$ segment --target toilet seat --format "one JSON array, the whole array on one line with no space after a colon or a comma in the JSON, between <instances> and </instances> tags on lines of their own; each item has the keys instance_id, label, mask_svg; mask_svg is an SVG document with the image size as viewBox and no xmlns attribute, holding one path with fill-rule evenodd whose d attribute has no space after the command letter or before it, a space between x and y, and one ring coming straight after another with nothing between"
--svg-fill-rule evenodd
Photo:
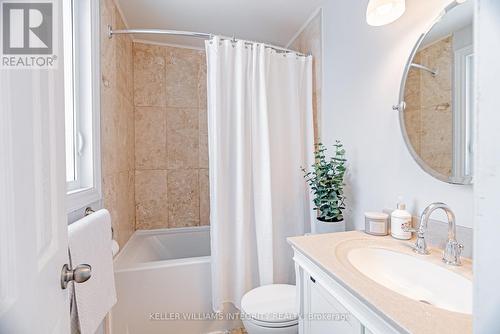
<instances>
[{"instance_id":1,"label":"toilet seat","mask_svg":"<svg viewBox=\"0 0 500 334\"><path fill-rule=\"evenodd\" d=\"M272 328L282 328L287 327L294 326L298 324L298 319L286 322L270 322L260 321L253 318L249 320L256 325L261 327Z\"/></svg>"},{"instance_id":2,"label":"toilet seat","mask_svg":"<svg viewBox=\"0 0 500 334\"><path fill-rule=\"evenodd\" d=\"M255 288L244 295L241 301L241 310L243 315L253 323L258 326L270 328L280 328L294 326L298 324L298 318L296 310L296 288L294 285L282 284L272 284Z\"/></svg>"}]
</instances>

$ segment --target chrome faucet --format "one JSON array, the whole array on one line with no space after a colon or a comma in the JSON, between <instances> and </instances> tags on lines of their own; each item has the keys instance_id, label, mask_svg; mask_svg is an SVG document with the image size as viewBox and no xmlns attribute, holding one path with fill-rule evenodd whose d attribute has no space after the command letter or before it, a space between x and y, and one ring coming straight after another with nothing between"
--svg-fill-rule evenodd
<instances>
[{"instance_id":1,"label":"chrome faucet","mask_svg":"<svg viewBox=\"0 0 500 334\"><path fill-rule=\"evenodd\" d=\"M443 260L446 264L459 266L462 263L460 258L463 247L456 239L456 231L455 216L450 207L443 203L437 202L431 204L425 208L421 216L419 225L417 229L411 227L410 223L403 224L403 230L417 233L417 238L416 243L413 248L416 253L421 254L429 254L426 243L424 234L427 229L427 225L431 214L437 209L441 209L445 211L448 219L448 239L443 252Z\"/></svg>"}]
</instances>

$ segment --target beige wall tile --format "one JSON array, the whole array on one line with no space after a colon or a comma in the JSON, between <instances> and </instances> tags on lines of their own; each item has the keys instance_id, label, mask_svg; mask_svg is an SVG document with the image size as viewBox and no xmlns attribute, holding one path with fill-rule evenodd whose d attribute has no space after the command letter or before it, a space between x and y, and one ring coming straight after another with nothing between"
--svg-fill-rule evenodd
<instances>
[{"instance_id":1,"label":"beige wall tile","mask_svg":"<svg viewBox=\"0 0 500 334\"><path fill-rule=\"evenodd\" d=\"M185 108L198 108L198 89L200 65L200 51L194 50L175 48L166 48L166 103L168 107Z\"/></svg>"},{"instance_id":2,"label":"beige wall tile","mask_svg":"<svg viewBox=\"0 0 500 334\"><path fill-rule=\"evenodd\" d=\"M199 137L199 163L198 167L201 168L209 168L209 162L208 141L208 135L206 134L201 134L200 132Z\"/></svg>"},{"instance_id":3,"label":"beige wall tile","mask_svg":"<svg viewBox=\"0 0 500 334\"><path fill-rule=\"evenodd\" d=\"M117 103L116 105L117 109L115 112L116 117L115 122L115 130L114 135L116 135L116 145L115 149L117 158L116 167L118 171L128 171L129 167L129 155L128 157L129 147L134 144L129 137L129 128L133 128L133 123L129 124L131 119L130 115L133 115L133 105L125 96L118 92L117 97Z\"/></svg>"},{"instance_id":4,"label":"beige wall tile","mask_svg":"<svg viewBox=\"0 0 500 334\"><path fill-rule=\"evenodd\" d=\"M130 185L129 172L120 172L103 177L103 195L104 207L109 210L116 239L122 248L134 231L133 214L131 210L129 210L129 193Z\"/></svg>"},{"instance_id":5,"label":"beige wall tile","mask_svg":"<svg viewBox=\"0 0 500 334\"><path fill-rule=\"evenodd\" d=\"M135 166L137 170L146 169L166 169L167 165L167 157L166 150L167 146L166 125L166 109L163 107L135 107Z\"/></svg>"},{"instance_id":6,"label":"beige wall tile","mask_svg":"<svg viewBox=\"0 0 500 334\"><path fill-rule=\"evenodd\" d=\"M421 135L421 155L423 159L427 163L434 169L445 175L451 175L453 142L452 129L452 114L450 110L445 112L437 111L433 106L421 109L421 115L422 128Z\"/></svg>"},{"instance_id":7,"label":"beige wall tile","mask_svg":"<svg viewBox=\"0 0 500 334\"><path fill-rule=\"evenodd\" d=\"M200 108L198 114L198 118L199 116L198 122L199 126L198 126L200 134L208 134L208 118L207 109L205 108Z\"/></svg>"},{"instance_id":8,"label":"beige wall tile","mask_svg":"<svg viewBox=\"0 0 500 334\"><path fill-rule=\"evenodd\" d=\"M415 68L411 68L408 73L405 89L404 99L407 107L410 108L419 109L421 106L421 90L420 86L421 82L420 74L420 70Z\"/></svg>"},{"instance_id":9,"label":"beige wall tile","mask_svg":"<svg viewBox=\"0 0 500 334\"><path fill-rule=\"evenodd\" d=\"M451 175L452 167L452 147L453 143L452 112L452 69L453 65L452 44L452 37L447 37L428 46L417 53L414 62L439 70L438 75L434 76L424 70L410 69L405 88L405 101L407 105L405 112L405 125L411 144L419 156L433 169L444 175Z\"/></svg>"},{"instance_id":10,"label":"beige wall tile","mask_svg":"<svg viewBox=\"0 0 500 334\"><path fill-rule=\"evenodd\" d=\"M116 47L116 38L109 39L107 36L107 26L110 25L115 26L115 8L113 0L103 0L100 5L101 13L100 43L101 61L101 72L103 79L108 81L110 84L114 84L116 80L116 65L115 61Z\"/></svg>"},{"instance_id":11,"label":"beige wall tile","mask_svg":"<svg viewBox=\"0 0 500 334\"><path fill-rule=\"evenodd\" d=\"M176 170L168 170L167 179L168 207L168 227L198 226L200 222L199 183L199 173L198 169L178 169Z\"/></svg>"},{"instance_id":12,"label":"beige wall tile","mask_svg":"<svg viewBox=\"0 0 500 334\"><path fill-rule=\"evenodd\" d=\"M167 172L164 170L137 170L135 173L135 190L136 212L136 229L142 229L163 228L168 226L167 203Z\"/></svg>"},{"instance_id":13,"label":"beige wall tile","mask_svg":"<svg viewBox=\"0 0 500 334\"><path fill-rule=\"evenodd\" d=\"M165 48L160 46L138 43L134 43L133 51L134 67L134 100L135 106L165 106L165 56Z\"/></svg>"},{"instance_id":14,"label":"beige wall tile","mask_svg":"<svg viewBox=\"0 0 500 334\"><path fill-rule=\"evenodd\" d=\"M199 180L200 202L200 225L210 225L210 202L209 197L210 199L209 188L209 173L208 169L199 169Z\"/></svg>"},{"instance_id":15,"label":"beige wall tile","mask_svg":"<svg viewBox=\"0 0 500 334\"><path fill-rule=\"evenodd\" d=\"M208 153L208 121L207 117L208 117L206 109L200 109L199 112L199 168L209 168Z\"/></svg>"},{"instance_id":16,"label":"beige wall tile","mask_svg":"<svg viewBox=\"0 0 500 334\"><path fill-rule=\"evenodd\" d=\"M132 172L135 168L135 114L133 104L132 102L130 106L130 111L127 115L127 150L128 170Z\"/></svg>"},{"instance_id":17,"label":"beige wall tile","mask_svg":"<svg viewBox=\"0 0 500 334\"><path fill-rule=\"evenodd\" d=\"M123 243L118 239L121 237L118 223L120 218L120 214L118 206L117 191L117 174L109 174L102 177L102 192L104 208L105 208L109 211L111 218L111 224L114 230L114 234L115 238L122 247Z\"/></svg>"},{"instance_id":18,"label":"beige wall tile","mask_svg":"<svg viewBox=\"0 0 500 334\"><path fill-rule=\"evenodd\" d=\"M136 227L142 229L193 226L199 225L201 219L208 225L208 165L206 97L206 61L204 52L197 50L133 43L133 50L135 106L135 136L136 200ZM164 207L154 200L159 192L158 188L151 192L146 200L141 200L148 188L154 186L144 181L145 176L139 176L139 172L151 172L150 179L162 173L166 175L165 196ZM154 59L163 55L164 64L163 79L153 77L152 68L157 67L157 73L161 72ZM163 96L155 89L162 86L157 84L153 88L143 85L145 81L163 84ZM204 168L205 172L199 172L199 168ZM204 193L199 192L202 186Z\"/></svg>"},{"instance_id":19,"label":"beige wall tile","mask_svg":"<svg viewBox=\"0 0 500 334\"><path fill-rule=\"evenodd\" d=\"M101 138L103 206L110 211L116 239L122 248L135 230L135 220L134 149L134 127L133 90L132 42L129 36L122 36L118 38L108 39L106 33L108 23L117 28L123 26L122 20L112 0L102 0L101 6Z\"/></svg>"},{"instance_id":20,"label":"beige wall tile","mask_svg":"<svg viewBox=\"0 0 500 334\"><path fill-rule=\"evenodd\" d=\"M136 222L135 193L135 172L134 170L130 170L129 172L128 170L128 179L127 202L127 211L129 215L128 220L128 227L129 225L133 233L136 229Z\"/></svg>"},{"instance_id":21,"label":"beige wall tile","mask_svg":"<svg viewBox=\"0 0 500 334\"><path fill-rule=\"evenodd\" d=\"M117 147L117 139L115 123L117 118L116 109L115 105L117 104L116 97L116 92L112 89L102 88L101 91L101 153L102 157L101 162L102 174L105 176L113 173L118 170L117 163L117 157L118 153L115 148Z\"/></svg>"},{"instance_id":22,"label":"beige wall tile","mask_svg":"<svg viewBox=\"0 0 500 334\"><path fill-rule=\"evenodd\" d=\"M206 58L205 54L201 54L200 57L200 63L198 81L198 107L204 109L208 108L207 107L207 67Z\"/></svg>"},{"instance_id":23,"label":"beige wall tile","mask_svg":"<svg viewBox=\"0 0 500 334\"><path fill-rule=\"evenodd\" d=\"M407 107L405 110L404 117L405 127L408 137L413 148L418 155L421 151L421 140L420 119L421 113L420 109L416 109L412 107Z\"/></svg>"},{"instance_id":24,"label":"beige wall tile","mask_svg":"<svg viewBox=\"0 0 500 334\"><path fill-rule=\"evenodd\" d=\"M125 36L119 36L111 39L116 39L117 46L116 47L116 73L117 79L116 85L119 92L128 99L128 100L133 106L133 44L131 39ZM117 29L124 29L125 26L121 17L117 9L116 10L116 25Z\"/></svg>"},{"instance_id":25,"label":"beige wall tile","mask_svg":"<svg viewBox=\"0 0 500 334\"><path fill-rule=\"evenodd\" d=\"M453 62L452 49L452 39L451 36L435 43L419 52L421 59L421 63L429 68L438 69L438 74L433 78L432 74L426 71L420 71L421 85L420 83L421 95L421 105L423 108L451 102L452 78L452 66Z\"/></svg>"},{"instance_id":26,"label":"beige wall tile","mask_svg":"<svg viewBox=\"0 0 500 334\"><path fill-rule=\"evenodd\" d=\"M167 108L167 169L190 168L197 168L199 164L199 154L198 109Z\"/></svg>"},{"instance_id":27,"label":"beige wall tile","mask_svg":"<svg viewBox=\"0 0 500 334\"><path fill-rule=\"evenodd\" d=\"M103 174L108 174L120 171L129 171L129 147L131 143L128 135L130 130L134 125L129 116L132 114L133 108L131 104L125 97L118 93L112 91L102 94L105 101L103 109L101 113L101 141Z\"/></svg>"}]
</instances>

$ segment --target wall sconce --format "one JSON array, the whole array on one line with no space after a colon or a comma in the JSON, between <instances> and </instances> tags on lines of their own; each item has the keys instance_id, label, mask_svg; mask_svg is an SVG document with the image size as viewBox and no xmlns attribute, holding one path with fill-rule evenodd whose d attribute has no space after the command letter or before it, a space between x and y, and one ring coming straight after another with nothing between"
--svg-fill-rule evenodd
<instances>
[{"instance_id":1,"label":"wall sconce","mask_svg":"<svg viewBox=\"0 0 500 334\"><path fill-rule=\"evenodd\" d=\"M388 24L393 22L403 15L405 11L405 0L370 0L367 7L366 16L366 20L369 25L374 26L380 26Z\"/></svg>"}]
</instances>

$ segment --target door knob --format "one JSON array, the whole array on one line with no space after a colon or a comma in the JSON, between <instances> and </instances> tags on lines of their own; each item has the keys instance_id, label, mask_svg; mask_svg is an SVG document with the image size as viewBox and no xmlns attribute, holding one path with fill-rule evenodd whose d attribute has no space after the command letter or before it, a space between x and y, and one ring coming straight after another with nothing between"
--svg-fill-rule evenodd
<instances>
[{"instance_id":1,"label":"door knob","mask_svg":"<svg viewBox=\"0 0 500 334\"><path fill-rule=\"evenodd\" d=\"M77 283L82 283L87 281L91 276L91 266L88 264L82 264L78 265L73 269L70 268L68 264L64 264L61 273L61 288L66 289L69 282L74 281Z\"/></svg>"}]
</instances>

